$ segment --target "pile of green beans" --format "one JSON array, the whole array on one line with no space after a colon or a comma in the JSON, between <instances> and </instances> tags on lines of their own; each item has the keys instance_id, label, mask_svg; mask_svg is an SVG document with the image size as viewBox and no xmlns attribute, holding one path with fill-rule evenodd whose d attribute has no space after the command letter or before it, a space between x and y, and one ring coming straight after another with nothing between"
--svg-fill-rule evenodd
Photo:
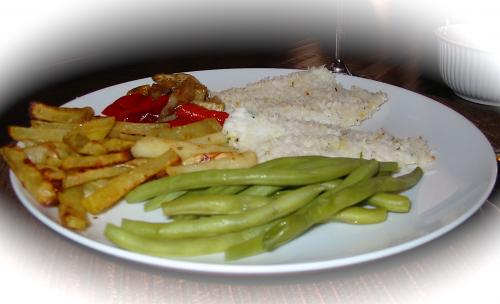
<instances>
[{"instance_id":1,"label":"pile of green beans","mask_svg":"<svg viewBox=\"0 0 500 304\"><path fill-rule=\"evenodd\" d=\"M121 248L150 255L167 257L204 255L224 251L226 260L233 260L273 250L295 239L316 226L328 222L338 222L361 225L380 223L386 220L389 212L409 212L411 205L409 198L401 193L417 184L424 172L418 167L408 174L395 176L399 169L396 162L382 162L357 158L338 158L319 156L280 157L248 169L210 170L163 178L145 183L129 193L125 199L130 203L144 202L145 212L161 208L166 217L165 221L156 223L126 219L119 226L108 224L105 230L106 238Z\"/></svg>"}]
</instances>

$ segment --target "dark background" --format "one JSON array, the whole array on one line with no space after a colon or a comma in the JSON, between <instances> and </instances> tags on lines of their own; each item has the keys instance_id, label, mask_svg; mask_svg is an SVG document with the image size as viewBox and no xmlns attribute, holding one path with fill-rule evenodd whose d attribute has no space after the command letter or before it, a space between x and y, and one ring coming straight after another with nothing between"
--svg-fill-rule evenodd
<instances>
[{"instance_id":1,"label":"dark background","mask_svg":"<svg viewBox=\"0 0 500 304\"><path fill-rule=\"evenodd\" d=\"M60 105L78 96L115 84L135 79L149 77L158 72L175 72L224 68L267 67L305 68L309 65L329 64L334 53L335 30L337 23L337 4L333 1L312 1L312 8L291 1L270 5L268 11L247 5L241 5L221 10L224 1L214 1L214 5L196 5L197 1L181 13L178 8L160 7L145 1L142 9L125 9L127 4L116 10L110 9L106 11L102 8L94 13L91 0L87 14L68 12L64 19L54 21L52 26L47 25L32 35L37 38L20 47L34 51L18 53L12 51L9 59L11 72L6 87L1 93L2 101L0 140L2 144L10 141L5 130L8 125L24 125L28 123L27 109L29 101L36 100L56 105ZM435 43L433 31L445 22L443 14L426 10L410 1L379 1L382 5L375 5L377 1L357 0L343 2L343 50L344 58L354 72L380 59L395 64L406 64L408 51L418 46L418 62L407 63L418 65L423 76L433 81L440 81L435 66ZM181 15L182 23L168 22L176 12ZM67 22L73 18L80 21ZM190 17L192 22L186 22Z\"/></svg>"}]
</instances>

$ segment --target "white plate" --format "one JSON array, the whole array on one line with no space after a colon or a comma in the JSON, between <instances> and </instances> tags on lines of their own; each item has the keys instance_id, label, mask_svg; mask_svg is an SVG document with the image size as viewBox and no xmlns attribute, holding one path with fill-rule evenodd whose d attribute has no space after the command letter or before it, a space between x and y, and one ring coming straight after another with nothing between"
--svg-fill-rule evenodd
<instances>
[{"instance_id":1,"label":"white plate","mask_svg":"<svg viewBox=\"0 0 500 304\"><path fill-rule=\"evenodd\" d=\"M355 264L385 257L419 246L449 231L467 219L482 205L492 190L497 172L495 156L489 142L477 128L462 116L433 100L400 88L371 80L339 75L338 80L347 87L354 84L372 91L381 90L388 93L388 101L374 117L363 125L362 130L377 130L382 128L397 136L424 136L437 157L437 161L429 168L421 182L407 193L413 201L412 211L407 214L391 214L388 220L382 224L367 226L357 226L333 223L320 226L298 239L272 252L233 262L225 262L222 254L180 259L152 257L119 249L106 240L103 234L104 225L109 222L119 224L122 218L140 219L158 221L163 219L161 212L143 213L141 204L130 205L123 202L92 221L92 226L84 233L76 233L59 226L55 208L45 208L36 203L22 187L11 172L11 180L18 197L30 212L42 222L64 236L76 242L102 252L128 260L173 269L198 272L233 274L270 274L313 271ZM293 70L279 69L229 69L192 72L198 78L212 90L220 90L256 81L264 77L289 73ZM67 104L73 106L92 106L97 113L129 89L152 81L148 78L109 87L78 98Z\"/></svg>"}]
</instances>

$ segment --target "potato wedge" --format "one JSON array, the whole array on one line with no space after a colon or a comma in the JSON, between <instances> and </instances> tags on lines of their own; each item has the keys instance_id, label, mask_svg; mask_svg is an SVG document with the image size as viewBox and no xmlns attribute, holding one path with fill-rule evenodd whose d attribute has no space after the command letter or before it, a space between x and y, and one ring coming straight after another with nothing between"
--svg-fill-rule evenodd
<instances>
[{"instance_id":1,"label":"potato wedge","mask_svg":"<svg viewBox=\"0 0 500 304\"><path fill-rule=\"evenodd\" d=\"M88 182L82 185L83 190L84 198L87 197L91 195L99 189L104 187L105 186L109 183L110 179L98 179L100 180L96 180Z\"/></svg>"},{"instance_id":2,"label":"potato wedge","mask_svg":"<svg viewBox=\"0 0 500 304\"><path fill-rule=\"evenodd\" d=\"M114 138L119 138L120 134L140 135L144 136L149 135L154 135L157 129L165 128L169 128L168 123L134 123L130 122L116 121L114 125L109 134L109 137Z\"/></svg>"},{"instance_id":3,"label":"potato wedge","mask_svg":"<svg viewBox=\"0 0 500 304\"><path fill-rule=\"evenodd\" d=\"M40 165L35 165L35 167L40 173L44 179L52 183L56 188L60 188L61 183L65 176L66 175L65 171L62 170L57 167L48 165L38 164Z\"/></svg>"},{"instance_id":4,"label":"potato wedge","mask_svg":"<svg viewBox=\"0 0 500 304\"><path fill-rule=\"evenodd\" d=\"M63 143L55 142L45 142L34 145L30 145L23 149L23 151L31 162L38 165L45 165L57 167L61 165L63 159L69 156L74 154L70 147Z\"/></svg>"},{"instance_id":5,"label":"potato wedge","mask_svg":"<svg viewBox=\"0 0 500 304\"><path fill-rule=\"evenodd\" d=\"M62 142L64 137L70 130L64 129L51 129L35 127L8 126L8 130L9 136L16 141L26 141L26 140L38 142Z\"/></svg>"},{"instance_id":6,"label":"potato wedge","mask_svg":"<svg viewBox=\"0 0 500 304\"><path fill-rule=\"evenodd\" d=\"M107 137L108 133L112 130L115 124L115 117L94 117L82 123L68 122L51 122L39 120L31 120L31 127L37 129L44 129L45 131L52 132L56 131L57 132L64 132L60 130L66 130L66 132L72 132L79 133L85 136L91 140L102 140Z\"/></svg>"},{"instance_id":7,"label":"potato wedge","mask_svg":"<svg viewBox=\"0 0 500 304\"><path fill-rule=\"evenodd\" d=\"M198 144L210 144L223 145L228 144L228 139L222 132L219 132L210 134L198 137L187 140L191 143Z\"/></svg>"},{"instance_id":8,"label":"potato wedge","mask_svg":"<svg viewBox=\"0 0 500 304\"><path fill-rule=\"evenodd\" d=\"M36 128L57 129L65 129L69 131L76 128L81 124L79 123L56 122L51 122L39 120L31 120L30 122L30 126Z\"/></svg>"},{"instance_id":9,"label":"potato wedge","mask_svg":"<svg viewBox=\"0 0 500 304\"><path fill-rule=\"evenodd\" d=\"M115 117L97 117L93 119L85 122L80 125L76 130L80 133L84 135L91 140L102 140L107 137L107 136L115 124Z\"/></svg>"},{"instance_id":10,"label":"potato wedge","mask_svg":"<svg viewBox=\"0 0 500 304\"><path fill-rule=\"evenodd\" d=\"M101 143L108 152L115 152L126 151L130 149L135 143L135 141L122 139L118 138L106 138L108 139L104 139Z\"/></svg>"},{"instance_id":11,"label":"potato wedge","mask_svg":"<svg viewBox=\"0 0 500 304\"><path fill-rule=\"evenodd\" d=\"M257 164L257 157L255 153L248 151L249 152L237 153L222 153L216 158L210 160L192 164L185 165L173 166L167 168L167 173L172 176L176 175L205 170L216 169L230 169L245 168L249 168Z\"/></svg>"},{"instance_id":12,"label":"potato wedge","mask_svg":"<svg viewBox=\"0 0 500 304\"><path fill-rule=\"evenodd\" d=\"M63 141L75 151L80 154L87 155L100 155L107 154L108 150L104 146L104 145L97 141L91 140L86 136L79 132L75 130L69 132L64 136Z\"/></svg>"},{"instance_id":13,"label":"potato wedge","mask_svg":"<svg viewBox=\"0 0 500 304\"><path fill-rule=\"evenodd\" d=\"M199 137L209 134L217 133L222 131L222 126L213 117L208 119L202 120L197 122L181 126L169 128L162 128L157 130L157 134L152 134L152 135L169 139L180 140L188 140Z\"/></svg>"},{"instance_id":14,"label":"potato wedge","mask_svg":"<svg viewBox=\"0 0 500 304\"><path fill-rule=\"evenodd\" d=\"M32 102L29 108L29 112L32 119L47 121L52 122L58 122L81 123L90 120L94 116L94 112L91 107L75 108L60 107L48 105L40 102Z\"/></svg>"},{"instance_id":15,"label":"potato wedge","mask_svg":"<svg viewBox=\"0 0 500 304\"><path fill-rule=\"evenodd\" d=\"M145 158L157 157L170 149L175 150L182 160L184 160L195 155L214 152L236 152L235 148L227 145L220 145L210 144L204 145L191 143L187 141L170 140L168 139L156 137L146 137L136 142L137 143L131 148L131 152L134 157L147 157Z\"/></svg>"},{"instance_id":16,"label":"potato wedge","mask_svg":"<svg viewBox=\"0 0 500 304\"><path fill-rule=\"evenodd\" d=\"M95 180L114 177L129 171L134 167L131 166L112 166L81 171L68 172L63 180L62 188L67 188L79 185Z\"/></svg>"},{"instance_id":17,"label":"potato wedge","mask_svg":"<svg viewBox=\"0 0 500 304\"><path fill-rule=\"evenodd\" d=\"M83 186L79 186L75 187L68 188L59 193L58 196L59 203L58 210L59 221L63 226L73 230L84 230L89 226L89 222L86 210L81 204L81 202L84 197Z\"/></svg>"},{"instance_id":18,"label":"potato wedge","mask_svg":"<svg viewBox=\"0 0 500 304\"><path fill-rule=\"evenodd\" d=\"M52 184L44 179L41 173L32 165L30 163L25 154L21 149L14 147L0 147L0 153L19 180L24 187L33 196L36 201L45 206L52 206L57 204L57 195L56 190Z\"/></svg>"},{"instance_id":19,"label":"potato wedge","mask_svg":"<svg viewBox=\"0 0 500 304\"><path fill-rule=\"evenodd\" d=\"M131 157L127 150L123 152L109 153L109 154L93 156L69 156L62 161L61 168L65 170L80 168L90 168L103 167L116 164L121 163L128 161Z\"/></svg>"},{"instance_id":20,"label":"potato wedge","mask_svg":"<svg viewBox=\"0 0 500 304\"><path fill-rule=\"evenodd\" d=\"M98 214L108 209L118 202L127 193L150 178L165 170L169 166L178 162L180 157L172 150L170 150L156 158L151 159L143 165L136 167L130 171L113 178L103 187L98 189L92 194L82 200L82 204L89 213Z\"/></svg>"}]
</instances>

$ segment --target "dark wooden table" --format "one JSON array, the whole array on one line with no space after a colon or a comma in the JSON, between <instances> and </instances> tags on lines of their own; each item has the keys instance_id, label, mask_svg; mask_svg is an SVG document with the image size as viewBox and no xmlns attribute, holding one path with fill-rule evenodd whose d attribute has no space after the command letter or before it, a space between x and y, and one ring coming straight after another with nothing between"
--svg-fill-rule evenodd
<instances>
[{"instance_id":1,"label":"dark wooden table","mask_svg":"<svg viewBox=\"0 0 500 304\"><path fill-rule=\"evenodd\" d=\"M499 274L500 239L498 233L500 226L500 203L496 191L475 215L450 233L416 249L388 258L355 266L323 272L279 277L254 277L248 278L192 274L154 268L118 259L96 252L59 236L30 215L16 198L8 180L8 167L0 160L0 185L3 197L0 207L0 240L2 244L0 263L0 287L4 294L18 301L40 297L58 303L287 303L420 303L476 300L478 296L491 302L497 295L498 279L489 273ZM328 63L331 59L322 47L310 40L296 42L285 52L196 56L157 59L149 62L120 67L59 82L45 88L41 88L5 112L2 121L3 127L11 123L21 124L27 122L27 118L19 113L25 113L27 100L36 99L55 104L61 104L76 97L104 87L126 81L150 76L157 72L173 72L232 67L271 67L304 68ZM346 57L345 61L354 74L408 89L429 97L453 109L474 123L488 138L495 149L500 149L500 109L470 103L456 96L433 75L426 73L421 64L422 57L417 53L411 52L397 60L389 54L375 57Z\"/></svg>"}]
</instances>

